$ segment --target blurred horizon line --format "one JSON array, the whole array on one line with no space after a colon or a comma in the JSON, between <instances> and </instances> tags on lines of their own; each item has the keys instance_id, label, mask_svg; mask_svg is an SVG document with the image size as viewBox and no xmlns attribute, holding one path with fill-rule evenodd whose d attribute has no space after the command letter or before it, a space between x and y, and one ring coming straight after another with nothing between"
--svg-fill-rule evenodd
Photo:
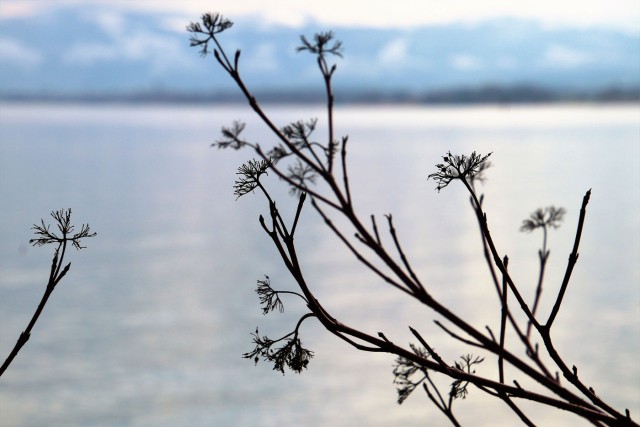
<instances>
[{"instance_id":1,"label":"blurred horizon line","mask_svg":"<svg viewBox=\"0 0 640 427\"><path fill-rule=\"evenodd\" d=\"M384 89L380 90L335 88L335 102L343 104L476 104L499 103L525 104L530 103L574 103L579 102L614 103L640 103L640 86L624 85L606 85L589 89L560 89L543 85L523 83L524 84L492 84L462 85L421 91L404 89ZM199 92L185 90L157 88L143 90L60 92L48 92L0 91L0 102L85 103L129 103L136 104L153 103L176 104L234 104L247 102L241 94L232 90ZM297 104L315 104L325 102L325 92L291 87L260 89L254 91L259 101L266 103Z\"/></svg>"}]
</instances>

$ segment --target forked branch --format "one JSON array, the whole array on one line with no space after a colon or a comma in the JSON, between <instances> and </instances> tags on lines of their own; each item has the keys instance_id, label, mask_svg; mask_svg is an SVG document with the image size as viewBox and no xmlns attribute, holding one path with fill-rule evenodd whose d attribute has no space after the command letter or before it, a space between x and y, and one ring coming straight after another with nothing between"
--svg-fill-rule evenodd
<instances>
[{"instance_id":1,"label":"forked branch","mask_svg":"<svg viewBox=\"0 0 640 427\"><path fill-rule=\"evenodd\" d=\"M51 216L55 220L57 231L52 231L50 225L41 220L40 224L34 224L32 228L36 236L28 242L35 246L43 246L49 244L55 245L49 277L42 297L26 328L20 335L12 350L0 368L0 376L2 376L22 348L30 338L33 329L56 286L69 271L71 263L67 263L63 268L67 245L70 244L78 250L83 249L82 240L86 238L94 237L97 233L91 232L89 224L82 224L79 231L74 233L75 228L71 223L71 209L52 211Z\"/></svg>"}]
</instances>

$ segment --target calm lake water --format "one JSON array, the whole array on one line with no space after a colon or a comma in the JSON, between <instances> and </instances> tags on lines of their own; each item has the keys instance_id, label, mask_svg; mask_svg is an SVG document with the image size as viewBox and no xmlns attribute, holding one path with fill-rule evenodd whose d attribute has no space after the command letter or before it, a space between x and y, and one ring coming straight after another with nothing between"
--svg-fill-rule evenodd
<instances>
[{"instance_id":1,"label":"calm lake water","mask_svg":"<svg viewBox=\"0 0 640 427\"><path fill-rule=\"evenodd\" d=\"M258 194L235 200L232 190L236 168L251 156L248 152L223 152L208 147L235 118L248 121L246 136L267 146L274 140L244 107L34 105L0 104L0 357L5 358L36 307L43 290L53 249L29 247L30 227L53 210L71 207L75 224L89 222L99 236L86 242L87 250L69 252L72 269L54 293L29 342L0 381L0 424L5 427L52 426L396 426L449 425L419 390L401 406L396 405L391 356L361 353L328 334L310 319L302 328L302 341L316 353L306 373L281 375L262 362L255 366L239 356L252 348L250 334L258 324L261 332L275 338L292 330L305 307L294 299L285 299L285 314L262 315L254 289L257 280L269 275L275 288L288 289L294 285L256 219L268 209ZM581 377L614 405L640 417L640 193L640 106L563 106L442 108L412 107L341 107L336 112L338 134L350 134L350 171L356 203L364 217L391 213L415 268L435 296L482 329L486 324L498 331L499 306L482 257L477 227L463 187L454 185L437 194L427 176L445 153L493 152L484 191L489 223L500 251L509 255L511 271L528 298L533 297L541 235L517 232L522 221L536 208L555 204L568 209L564 225L550 234L551 257L541 311L547 314L560 282L573 239L581 200L587 189L593 189L577 266L553 335L568 364L578 366ZM407 326L418 328L446 360L452 361L469 350L444 336L433 324L434 315L378 281L350 257L309 208L304 211L297 237L307 277L323 303L337 318L373 334L382 330L393 342L414 342ZM473 388L468 398L455 404L462 425L518 425L514 415ZM270 107L277 124L323 116L321 107ZM576 420L553 411L530 409L537 425L562 425ZM294 210L294 201L270 179L283 211ZM479 371L497 376L494 360L481 364Z\"/></svg>"}]
</instances>

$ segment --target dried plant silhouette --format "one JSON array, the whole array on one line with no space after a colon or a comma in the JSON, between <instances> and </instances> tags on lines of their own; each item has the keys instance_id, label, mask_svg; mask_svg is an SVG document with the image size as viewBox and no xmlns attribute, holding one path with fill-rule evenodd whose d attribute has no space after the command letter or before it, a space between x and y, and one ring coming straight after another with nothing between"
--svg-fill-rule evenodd
<instances>
[{"instance_id":1,"label":"dried plant silhouette","mask_svg":"<svg viewBox=\"0 0 640 427\"><path fill-rule=\"evenodd\" d=\"M283 373L288 369L299 373L308 366L313 353L301 345L300 325L313 317L336 337L365 352L384 352L395 356L394 376L400 404L419 388L453 425L459 425L454 412L454 403L472 392L483 392L505 403L526 426L536 424L520 406L525 401L572 413L597 426L637 426L628 412L616 409L579 377L577 367L569 364L556 349L552 335L552 327L561 307L576 261L591 191L584 194L572 251L551 311L546 317L537 312L548 255L547 232L560 225L565 211L561 208L551 207L536 211L523 223L522 230L531 232L539 228L543 230L543 243L539 253L541 270L532 307L508 271L508 257L496 247L491 234L489 220L483 208L483 196L477 192L476 183L484 178L490 154L444 154L434 173L424 177L436 181L438 192L450 185L462 185L469 193L471 206L477 219L486 261L501 309L499 329L473 325L456 312L456 307L446 306L432 295L429 284L423 283L414 270L401 242L391 215L385 215L383 228L374 215L362 217L353 204L347 162L348 136L337 137L334 129L332 79L337 67L330 59L342 56L342 45L331 32L317 34L311 39L303 37L298 51L314 55L325 88L327 133L322 140L315 139L316 119L278 126L260 105L241 77L239 49L231 56L223 48L218 35L232 26L232 22L217 13L206 13L199 22L188 25L192 46L199 48L202 55L212 54L240 90L259 119L269 128L277 142L268 147L243 139L245 123L237 122L222 129L222 138L213 145L219 148L247 149L257 156L239 168L235 191L237 198L255 192L263 196L268 206L268 216L259 215L259 222L299 288L295 291L277 289L267 277L257 281L257 291L265 314L284 307L280 296L286 293L296 295L309 310L295 324L293 331L277 339L271 339L255 331L253 338L254 349L243 356L255 362L262 360L273 363L273 369ZM415 328L408 326L416 341L406 346L393 342L382 332L372 333L352 327L331 315L314 292L313 284L307 282L298 254L295 239L299 219L307 200L333 234L345 245L356 261L365 265L375 277L420 303L444 321L435 320L442 333L437 336L425 336ZM279 177L298 201L292 222L284 218L263 178L268 173ZM454 340L469 347L469 352L457 360L445 360L434 350L441 339ZM490 374L479 375L475 368L480 364L496 366ZM515 333L519 341L506 343L507 329ZM449 378L450 384L445 390L435 377Z\"/></svg>"},{"instance_id":2,"label":"dried plant silhouette","mask_svg":"<svg viewBox=\"0 0 640 427\"><path fill-rule=\"evenodd\" d=\"M20 335L12 350L0 368L1 377L22 348L30 338L32 331L53 291L70 269L70 262L63 266L67 248L69 244L77 250L85 248L82 244L83 239L96 236L96 233L92 232L88 224L82 224L79 231L74 233L75 228L71 223L71 208L50 212L56 223L57 231L51 229L50 225L41 220L40 224L34 224L32 228L36 237L28 242L34 246L41 246L52 244L56 246L54 252L48 282L40 302L26 328Z\"/></svg>"}]
</instances>

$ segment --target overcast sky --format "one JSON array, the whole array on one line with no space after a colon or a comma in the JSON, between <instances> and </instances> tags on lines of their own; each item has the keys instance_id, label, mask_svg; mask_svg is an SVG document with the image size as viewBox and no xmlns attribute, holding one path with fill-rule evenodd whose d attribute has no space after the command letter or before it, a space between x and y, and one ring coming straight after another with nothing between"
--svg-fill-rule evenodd
<instances>
[{"instance_id":1,"label":"overcast sky","mask_svg":"<svg viewBox=\"0 0 640 427\"><path fill-rule=\"evenodd\" d=\"M433 23L472 22L488 18L511 17L534 19L555 26L601 26L626 29L640 34L640 0L517 0L513 1L497 0L393 0L389 1L361 0L54 0L0 0L0 16L5 17L28 14L48 8L64 5L75 5L85 7L90 4L121 8L162 12L189 16L212 10L221 12L233 20L243 15L256 15L269 22L298 26L310 21L331 25L398 27Z\"/></svg>"}]
</instances>

